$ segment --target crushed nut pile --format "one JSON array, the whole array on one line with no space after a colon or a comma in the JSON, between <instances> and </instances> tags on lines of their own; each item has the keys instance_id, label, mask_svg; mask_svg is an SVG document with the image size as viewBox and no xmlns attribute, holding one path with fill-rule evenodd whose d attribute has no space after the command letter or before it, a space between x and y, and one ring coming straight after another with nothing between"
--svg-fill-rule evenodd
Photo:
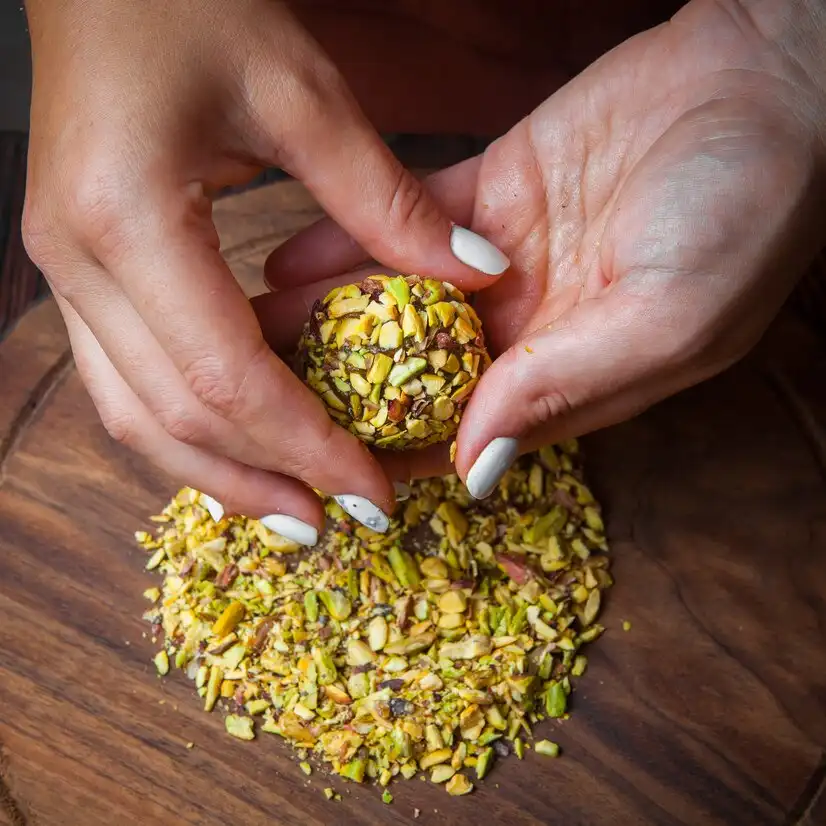
<instances>
[{"instance_id":1,"label":"crushed nut pile","mask_svg":"<svg viewBox=\"0 0 826 826\"><path fill-rule=\"evenodd\" d=\"M146 566L163 574L162 586L145 592L154 605L145 616L164 645L154 661L161 676L174 665L194 680L206 711L225 708L227 733L242 740L254 740L256 729L281 736L298 750L302 770L309 774L313 757L350 781L376 780L384 787L399 775L407 779L423 771L453 795L467 794L498 760L514 752L520 759L537 721L566 716L572 677L583 675L587 661L579 649L604 631L597 621L602 591L612 583L600 509L584 483L575 441L520 459L487 502L474 502L456 476L417 482L384 536L352 522L332 500L326 506L332 526L322 546L308 553L252 520L233 516L215 524L192 489L184 488L155 520L157 532L135 535L150 556ZM536 753L556 757L559 746L545 739L533 745Z\"/></svg>"},{"instance_id":2,"label":"crushed nut pile","mask_svg":"<svg viewBox=\"0 0 826 826\"><path fill-rule=\"evenodd\" d=\"M299 344L299 374L323 400L331 417L367 443L388 449L410 449L448 440L457 431L462 412L481 374L490 364L479 319L462 292L450 284L413 275L389 277L378 273L357 284L334 288L324 299L315 303Z\"/></svg>"}]
</instances>

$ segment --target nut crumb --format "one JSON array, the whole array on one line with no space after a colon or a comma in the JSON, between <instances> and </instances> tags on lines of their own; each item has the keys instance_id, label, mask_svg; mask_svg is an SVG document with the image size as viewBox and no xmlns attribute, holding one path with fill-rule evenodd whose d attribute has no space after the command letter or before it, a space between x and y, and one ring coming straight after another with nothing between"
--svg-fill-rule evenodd
<instances>
[{"instance_id":1,"label":"nut crumb","mask_svg":"<svg viewBox=\"0 0 826 826\"><path fill-rule=\"evenodd\" d=\"M612 586L604 527L599 506L583 480L578 444L573 440L518 459L489 501L473 501L456 475L412 482L410 499L399 504L387 534L379 535L350 519L333 499L324 502L330 528L317 548L306 551L266 530L257 520L232 515L216 524L199 504L200 493L184 487L162 512L156 531L141 533L140 545L158 561L159 595L143 615L163 647L154 660L158 672L180 670L192 680L207 712L223 711L228 735L250 741L260 732L279 735L297 750L301 771L311 774L310 757L352 783L378 783L385 803L393 797L389 784L429 776L456 797L474 791L466 771L484 782L511 753L523 758L536 725L545 719L568 717L568 696L588 665L582 649L605 631L598 621L604 591ZM553 747L540 740L533 748L542 755ZM326 799L342 799L330 788Z\"/></svg>"}]
</instances>

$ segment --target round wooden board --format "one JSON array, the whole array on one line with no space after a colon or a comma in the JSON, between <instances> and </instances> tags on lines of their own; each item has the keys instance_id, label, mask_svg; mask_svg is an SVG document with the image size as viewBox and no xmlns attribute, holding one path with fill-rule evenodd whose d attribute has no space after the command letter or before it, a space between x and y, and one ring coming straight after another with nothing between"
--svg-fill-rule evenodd
<instances>
[{"instance_id":1,"label":"round wooden board","mask_svg":"<svg viewBox=\"0 0 826 826\"><path fill-rule=\"evenodd\" d=\"M604 616L609 632L590 649L590 668L578 685L571 720L542 725L541 734L561 743L564 757L503 761L473 795L455 800L420 780L395 784L393 805L383 805L373 787L358 787L316 772L307 779L286 744L266 734L250 745L226 737L219 714L205 715L191 685L180 674L161 681L150 664L155 648L145 635L143 590L155 582L131 536L173 494L175 486L140 459L109 441L73 367L63 327L53 304L45 303L29 314L0 351L0 824L52 826L323 824L382 824L414 822L425 824L503 824L752 826L826 823L826 347L802 323L781 319L750 359L716 379L666 402L637 419L586 439L588 475L606 508L616 579ZM260 291L260 267L268 249L318 213L300 186L288 183L240 195L215 207L226 253L248 292ZM324 800L322 788L333 785L344 797L338 804Z\"/></svg>"}]
</instances>

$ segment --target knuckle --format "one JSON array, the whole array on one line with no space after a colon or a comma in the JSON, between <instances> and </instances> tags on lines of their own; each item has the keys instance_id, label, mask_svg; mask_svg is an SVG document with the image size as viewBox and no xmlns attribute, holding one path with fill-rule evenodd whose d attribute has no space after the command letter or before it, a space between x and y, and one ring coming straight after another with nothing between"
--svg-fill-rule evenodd
<instances>
[{"instance_id":1,"label":"knuckle","mask_svg":"<svg viewBox=\"0 0 826 826\"><path fill-rule=\"evenodd\" d=\"M549 388L544 394L534 401L531 410L534 426L543 425L566 416L572 412L574 408L570 400L560 388Z\"/></svg>"},{"instance_id":2,"label":"knuckle","mask_svg":"<svg viewBox=\"0 0 826 826\"><path fill-rule=\"evenodd\" d=\"M105 429L109 435L115 442L132 449L139 447L140 442L135 417L124 409L108 408L100 411L101 419Z\"/></svg>"},{"instance_id":3,"label":"knuckle","mask_svg":"<svg viewBox=\"0 0 826 826\"><path fill-rule=\"evenodd\" d=\"M200 446L207 442L209 434L208 425L202 417L180 405L155 411L155 418L167 434L180 443L195 446Z\"/></svg>"},{"instance_id":4,"label":"knuckle","mask_svg":"<svg viewBox=\"0 0 826 826\"><path fill-rule=\"evenodd\" d=\"M279 96L290 103L290 119L277 125L285 144L284 151L289 152L291 144L305 142L308 136L329 139L328 126L337 113L342 111L351 101L349 90L341 74L331 62L319 59L307 65L303 63L279 68Z\"/></svg>"},{"instance_id":5,"label":"knuckle","mask_svg":"<svg viewBox=\"0 0 826 826\"><path fill-rule=\"evenodd\" d=\"M418 233L423 227L439 225L442 219L441 215L435 203L429 195L422 182L401 167L387 210L388 219L391 229L397 233L402 232L409 226L415 225Z\"/></svg>"},{"instance_id":6,"label":"knuckle","mask_svg":"<svg viewBox=\"0 0 826 826\"><path fill-rule=\"evenodd\" d=\"M340 427L325 414L310 434L303 430L300 434L306 438L301 441L295 440L288 447L288 456L284 458L291 471L291 475L306 480L318 475L319 467L342 467L348 465L340 463L339 458L342 454L340 439L342 432ZM310 439L310 444L305 443L308 435Z\"/></svg>"},{"instance_id":7,"label":"knuckle","mask_svg":"<svg viewBox=\"0 0 826 826\"><path fill-rule=\"evenodd\" d=\"M319 399L319 416L306 416L300 426L282 430L276 448L276 464L279 471L310 484L318 480L321 474L340 468L346 468L346 474L358 472L354 464L360 461L359 456L351 453L351 439L359 446L367 450L366 446L349 434L328 415Z\"/></svg>"},{"instance_id":8,"label":"knuckle","mask_svg":"<svg viewBox=\"0 0 826 826\"><path fill-rule=\"evenodd\" d=\"M54 226L42 205L42 200L32 193L27 193L24 205L21 226L21 232L25 250L33 263L41 269L45 268L49 260L51 251L54 245Z\"/></svg>"},{"instance_id":9,"label":"knuckle","mask_svg":"<svg viewBox=\"0 0 826 826\"><path fill-rule=\"evenodd\" d=\"M79 164L81 171L62 183L58 194L44 192L42 185L32 186L26 196L21 225L23 241L29 257L39 267L48 268L54 259L65 257L67 249L78 246L90 251L102 260L110 260L131 244L137 230L137 221L129 218L140 214L131 206L135 200L131 185L120 172L104 170L96 172L90 164Z\"/></svg>"},{"instance_id":10,"label":"knuckle","mask_svg":"<svg viewBox=\"0 0 826 826\"><path fill-rule=\"evenodd\" d=\"M183 376L196 398L207 410L230 422L242 421L249 412L251 403L251 377L272 354L264 340L242 370L235 369L235 360L231 361L217 353L209 353L193 359L183 370Z\"/></svg>"},{"instance_id":11,"label":"knuckle","mask_svg":"<svg viewBox=\"0 0 826 826\"><path fill-rule=\"evenodd\" d=\"M66 207L66 221L73 235L88 246L101 258L108 258L119 253L131 239L133 222L125 219L128 214L129 186L120 173L102 172L82 176L71 186Z\"/></svg>"}]
</instances>

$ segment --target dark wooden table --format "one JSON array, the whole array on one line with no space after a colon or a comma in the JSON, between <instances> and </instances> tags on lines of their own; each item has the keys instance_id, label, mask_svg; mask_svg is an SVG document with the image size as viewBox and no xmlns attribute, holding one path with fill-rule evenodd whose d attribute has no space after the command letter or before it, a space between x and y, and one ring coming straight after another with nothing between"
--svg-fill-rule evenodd
<instances>
[{"instance_id":1,"label":"dark wooden table","mask_svg":"<svg viewBox=\"0 0 826 826\"><path fill-rule=\"evenodd\" d=\"M668 401L634 421L586 439L589 476L606 506L617 580L604 615L609 631L591 650L591 667L580 683L572 718L540 729L563 746L564 759L504 760L473 795L453 800L426 782L398 783L392 806L383 805L376 790L299 772L293 753L278 739L264 735L250 745L226 737L220 716L204 714L189 682L178 676L161 681L150 663L154 648L144 635L142 590L155 582L131 536L174 490L172 482L108 439L73 367L63 327L52 303L32 311L0 348L0 825L85 826L132 824L251 826L255 824L383 824L412 822L414 806L422 810L417 823L711 826L824 826L826 816L826 347L806 325L784 317L750 358L721 377ZM289 183L244 194L216 206L225 252L248 291L257 292L261 261L274 243L315 216L316 208L297 185ZM331 784L343 793L342 803L327 803L320 791Z\"/></svg>"}]
</instances>

